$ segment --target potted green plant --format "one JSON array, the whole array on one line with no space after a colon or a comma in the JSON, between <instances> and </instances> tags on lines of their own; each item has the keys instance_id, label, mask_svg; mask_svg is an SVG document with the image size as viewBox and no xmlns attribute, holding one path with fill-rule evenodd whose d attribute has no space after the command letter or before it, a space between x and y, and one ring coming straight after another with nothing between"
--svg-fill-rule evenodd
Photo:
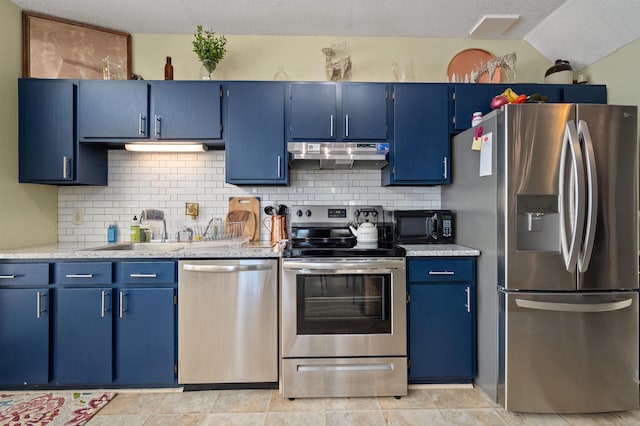
<instances>
[{"instance_id":1,"label":"potted green plant","mask_svg":"<svg viewBox=\"0 0 640 426\"><path fill-rule=\"evenodd\" d=\"M213 71L215 70L219 61L223 59L226 52L225 46L227 41L224 35L215 36L215 32L203 29L202 25L197 25L197 32L193 41L193 50L197 55L201 62L204 70L202 77L204 79L211 79Z\"/></svg>"}]
</instances>

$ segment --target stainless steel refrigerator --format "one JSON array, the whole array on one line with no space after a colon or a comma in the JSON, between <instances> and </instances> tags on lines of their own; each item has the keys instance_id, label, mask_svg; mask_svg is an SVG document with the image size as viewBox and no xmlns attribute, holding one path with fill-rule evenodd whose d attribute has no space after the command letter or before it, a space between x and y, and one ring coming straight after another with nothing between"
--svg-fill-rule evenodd
<instances>
[{"instance_id":1,"label":"stainless steel refrigerator","mask_svg":"<svg viewBox=\"0 0 640 426\"><path fill-rule=\"evenodd\" d=\"M637 230L638 192L637 107L584 104L511 104L489 114L482 122L481 151L471 150L472 140L477 130L472 128L454 137L452 143L452 185L442 186L442 206L456 212L457 235L456 243L480 249L478 261L478 374L476 383L508 410L520 412L558 413L584 413L638 409L638 243Z\"/></svg>"}]
</instances>

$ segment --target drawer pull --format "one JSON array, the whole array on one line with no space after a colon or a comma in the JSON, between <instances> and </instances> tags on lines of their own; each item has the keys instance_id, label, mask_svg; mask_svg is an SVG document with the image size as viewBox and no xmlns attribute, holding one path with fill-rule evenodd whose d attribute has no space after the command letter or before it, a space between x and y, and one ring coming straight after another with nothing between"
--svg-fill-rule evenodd
<instances>
[{"instance_id":1,"label":"drawer pull","mask_svg":"<svg viewBox=\"0 0 640 426\"><path fill-rule=\"evenodd\" d=\"M157 278L157 274L153 273L149 274L141 273L134 273L129 275L132 278Z\"/></svg>"},{"instance_id":2,"label":"drawer pull","mask_svg":"<svg viewBox=\"0 0 640 426\"><path fill-rule=\"evenodd\" d=\"M428 275L455 275L455 272L451 271L430 271L429 270Z\"/></svg>"},{"instance_id":3,"label":"drawer pull","mask_svg":"<svg viewBox=\"0 0 640 426\"><path fill-rule=\"evenodd\" d=\"M66 278L93 278L93 274L68 274L67 273Z\"/></svg>"},{"instance_id":4,"label":"drawer pull","mask_svg":"<svg viewBox=\"0 0 640 426\"><path fill-rule=\"evenodd\" d=\"M0 279L15 279L16 277L16 275L0 275Z\"/></svg>"}]
</instances>

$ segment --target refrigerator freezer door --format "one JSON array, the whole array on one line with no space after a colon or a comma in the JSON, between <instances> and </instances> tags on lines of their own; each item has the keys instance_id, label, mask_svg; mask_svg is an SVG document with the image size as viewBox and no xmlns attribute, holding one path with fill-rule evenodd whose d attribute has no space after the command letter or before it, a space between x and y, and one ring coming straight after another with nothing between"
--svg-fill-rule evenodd
<instances>
[{"instance_id":1,"label":"refrigerator freezer door","mask_svg":"<svg viewBox=\"0 0 640 426\"><path fill-rule=\"evenodd\" d=\"M594 243L590 261L586 266L586 271L578 276L578 289L592 290L633 289L638 288L638 258L637 221L638 202L637 169L638 156L637 145L637 107L581 104L577 106L577 123L586 122L592 142L597 171L598 189L597 217Z\"/></svg>"},{"instance_id":2,"label":"refrigerator freezer door","mask_svg":"<svg viewBox=\"0 0 640 426\"><path fill-rule=\"evenodd\" d=\"M501 338L499 402L509 411L547 413L579 413L602 412L637 409L639 397L637 379L638 371L638 294L634 291L603 293L499 293L504 333Z\"/></svg>"}]
</instances>

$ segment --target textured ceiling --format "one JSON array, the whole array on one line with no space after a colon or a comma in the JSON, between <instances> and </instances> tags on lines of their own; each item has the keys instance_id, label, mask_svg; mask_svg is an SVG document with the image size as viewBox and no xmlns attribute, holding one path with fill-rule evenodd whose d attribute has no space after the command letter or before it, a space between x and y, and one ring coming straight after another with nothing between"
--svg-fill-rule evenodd
<instances>
[{"instance_id":1,"label":"textured ceiling","mask_svg":"<svg viewBox=\"0 0 640 426\"><path fill-rule=\"evenodd\" d=\"M636 0L133 0L11 0L22 9L130 33L144 33L193 34L198 23L220 34L304 35L469 38L469 32L484 15L519 15L521 19L504 33L490 38L524 39L550 60L561 58L570 60L576 69L589 65L640 37L640 25L633 21L640 16L640 1Z\"/></svg>"}]
</instances>

